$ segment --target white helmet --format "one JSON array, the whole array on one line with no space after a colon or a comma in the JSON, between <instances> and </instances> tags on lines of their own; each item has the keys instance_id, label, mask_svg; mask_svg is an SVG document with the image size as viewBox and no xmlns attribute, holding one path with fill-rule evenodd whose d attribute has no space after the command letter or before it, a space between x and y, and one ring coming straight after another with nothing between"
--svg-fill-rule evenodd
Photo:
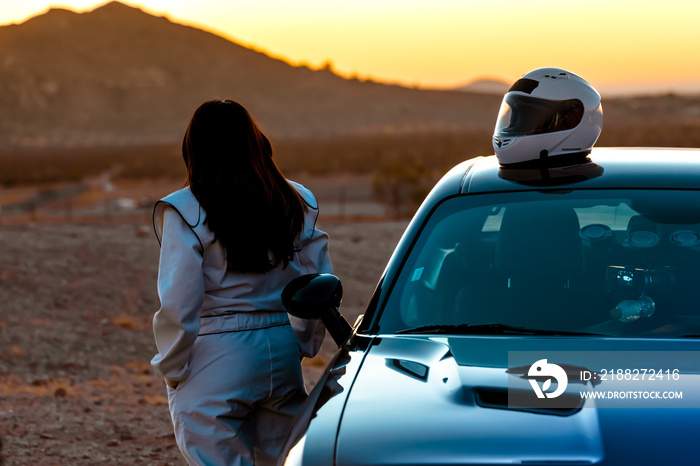
<instances>
[{"instance_id":1,"label":"white helmet","mask_svg":"<svg viewBox=\"0 0 700 466\"><path fill-rule=\"evenodd\" d=\"M589 83L571 72L558 68L541 68L529 72L516 81L503 98L493 137L493 147L500 163L504 165L531 161L564 154L588 154L598 138L602 129L603 115L600 95Z\"/></svg>"}]
</instances>

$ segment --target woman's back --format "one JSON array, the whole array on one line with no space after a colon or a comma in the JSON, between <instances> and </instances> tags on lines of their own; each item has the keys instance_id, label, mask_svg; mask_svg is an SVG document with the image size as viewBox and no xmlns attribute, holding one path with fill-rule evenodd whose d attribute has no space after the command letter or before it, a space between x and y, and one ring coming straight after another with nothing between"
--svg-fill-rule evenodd
<instances>
[{"instance_id":1,"label":"woman's back","mask_svg":"<svg viewBox=\"0 0 700 466\"><path fill-rule=\"evenodd\" d=\"M160 200L154 210L154 228L161 245L158 285L161 307L152 319L157 352L150 363L166 380L170 410L178 446L189 464L272 464L296 412L306 397L300 363L302 357L316 355L326 331L320 321L297 319L287 315L281 304L281 291L289 281L307 273L332 272L328 249L328 236L316 228L318 208L312 193L301 185L287 181L272 160L272 146L243 107L232 101L207 101L194 112L183 141L183 157L189 172L186 187Z\"/></svg>"}]
</instances>

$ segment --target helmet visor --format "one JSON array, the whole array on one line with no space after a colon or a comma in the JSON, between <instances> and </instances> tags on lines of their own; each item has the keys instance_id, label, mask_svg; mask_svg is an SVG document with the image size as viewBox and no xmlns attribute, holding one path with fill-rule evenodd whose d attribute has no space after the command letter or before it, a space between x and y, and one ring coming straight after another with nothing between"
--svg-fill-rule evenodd
<instances>
[{"instance_id":1,"label":"helmet visor","mask_svg":"<svg viewBox=\"0 0 700 466\"><path fill-rule=\"evenodd\" d=\"M561 101L547 100L516 94L508 94L503 101L495 129L495 136L502 137L509 137L542 134L573 129L581 122L584 112L584 104L578 99L570 99Z\"/></svg>"}]
</instances>

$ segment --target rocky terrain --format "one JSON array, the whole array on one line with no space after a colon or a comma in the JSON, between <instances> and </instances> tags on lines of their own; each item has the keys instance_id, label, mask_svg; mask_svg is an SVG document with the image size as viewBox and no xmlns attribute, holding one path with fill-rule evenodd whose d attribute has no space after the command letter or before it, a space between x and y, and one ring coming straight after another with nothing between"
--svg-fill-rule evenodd
<instances>
[{"instance_id":1,"label":"rocky terrain","mask_svg":"<svg viewBox=\"0 0 700 466\"><path fill-rule=\"evenodd\" d=\"M149 364L154 348L150 326L151 316L158 306L155 282L157 270L158 246L146 221L120 221L115 218L109 223L79 225L75 223L7 225L0 227L0 249L3 259L0 265L0 435L3 444L0 455L8 465L184 464L174 443L163 383L153 372ZM345 287L343 312L351 322L362 310L406 223L330 223L322 226L332 235L331 251L335 268ZM307 384L310 388L336 349L327 337L320 355L303 363Z\"/></svg>"}]
</instances>

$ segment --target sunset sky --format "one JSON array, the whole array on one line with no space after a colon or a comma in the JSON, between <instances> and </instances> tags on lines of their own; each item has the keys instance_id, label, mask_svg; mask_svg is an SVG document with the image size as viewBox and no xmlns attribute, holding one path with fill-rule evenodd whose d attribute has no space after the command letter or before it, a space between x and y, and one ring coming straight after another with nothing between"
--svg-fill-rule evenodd
<instances>
[{"instance_id":1,"label":"sunset sky","mask_svg":"<svg viewBox=\"0 0 700 466\"><path fill-rule=\"evenodd\" d=\"M543 66L563 67L580 75L602 90L653 89L658 91L700 89L700 26L700 3L695 0L598 0L576 1L548 0L432 0L355 0L351 2L336 0L123 0L125 4L141 8L150 13L167 16L171 20L210 30L246 46L252 47L296 65L304 63L316 69L329 60L338 74L424 87L455 87L480 78L493 78L511 82L529 70ZM36 0L4 1L0 10L0 24L17 23L44 12L52 5L79 11L88 11L107 2L91 0Z\"/></svg>"}]
</instances>

